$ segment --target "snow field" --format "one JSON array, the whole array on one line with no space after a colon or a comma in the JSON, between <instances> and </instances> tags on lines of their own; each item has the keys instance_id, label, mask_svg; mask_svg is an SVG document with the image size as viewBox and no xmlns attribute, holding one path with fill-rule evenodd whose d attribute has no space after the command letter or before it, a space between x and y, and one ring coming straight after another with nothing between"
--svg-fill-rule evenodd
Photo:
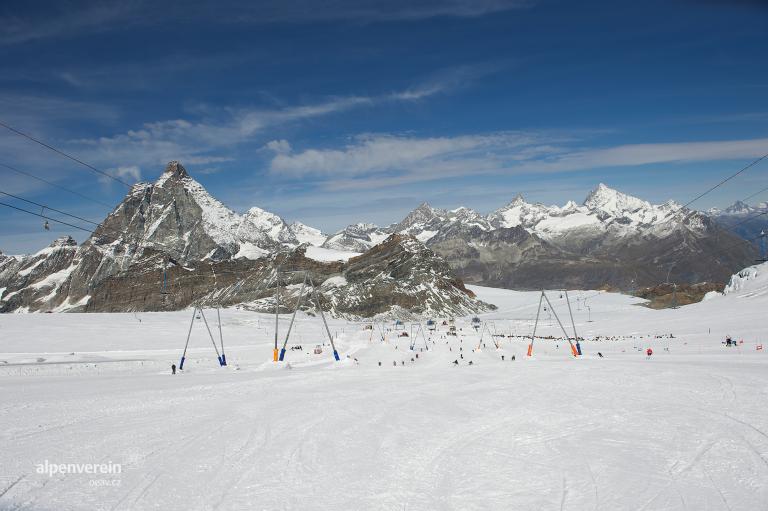
<instances>
[{"instance_id":1,"label":"snow field","mask_svg":"<svg viewBox=\"0 0 768 511\"><path fill-rule=\"evenodd\" d=\"M440 317L427 351L408 350L412 338L399 337L391 322L385 326L386 341L360 323L329 321L343 362L334 364L329 345L317 356L311 350L326 341L320 319L299 314L289 345L301 344L302 351L288 349L285 364L270 363L274 333L274 317L233 309L222 310L222 328L229 367L219 368L202 320L195 320L184 374L170 375L170 363L178 363L192 312L127 314L17 314L0 318L0 509L463 509L602 509L607 510L698 509L768 509L768 352L755 349L765 338L765 283L761 274L730 294L674 310L655 311L639 306L636 298L595 291L569 292L584 357L573 359L564 340L536 339L533 358L525 357L539 294L473 287L480 299L499 305L499 310L479 316L502 346L499 351L485 332L485 348L473 352L480 339L467 318L456 318L457 337L449 336ZM49 463L121 463L122 471L117 478L80 474L37 474L36 464ZM555 290L547 293L566 329L572 329L566 303ZM537 336L562 336L554 318L543 312ZM734 349L720 344L726 333L745 342ZM205 311L214 337L219 342L215 311ZM286 313L280 320L281 343L290 318ZM643 351L650 346L655 354L648 361Z\"/></svg>"}]
</instances>

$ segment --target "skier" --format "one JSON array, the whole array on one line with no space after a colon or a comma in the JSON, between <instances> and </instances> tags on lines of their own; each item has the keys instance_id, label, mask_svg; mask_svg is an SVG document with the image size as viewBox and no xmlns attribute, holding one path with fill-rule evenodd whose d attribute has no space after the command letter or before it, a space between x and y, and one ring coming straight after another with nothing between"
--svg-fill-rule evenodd
<instances>
[{"instance_id":1,"label":"skier","mask_svg":"<svg viewBox=\"0 0 768 511\"><path fill-rule=\"evenodd\" d=\"M176 368L175 364L172 364L171 368L172 370L172 374L175 375L176 373Z\"/></svg>"},{"instance_id":2,"label":"skier","mask_svg":"<svg viewBox=\"0 0 768 511\"><path fill-rule=\"evenodd\" d=\"M650 358L652 356L653 352L652 348L648 347L646 351L647 357L648 358Z\"/></svg>"},{"instance_id":3,"label":"skier","mask_svg":"<svg viewBox=\"0 0 768 511\"><path fill-rule=\"evenodd\" d=\"M603 354L600 352L596 353L598 354L599 358L603 358Z\"/></svg>"},{"instance_id":4,"label":"skier","mask_svg":"<svg viewBox=\"0 0 768 511\"><path fill-rule=\"evenodd\" d=\"M459 364L458 360L456 360L458 359L454 360L453 364L456 366L460 365Z\"/></svg>"},{"instance_id":5,"label":"skier","mask_svg":"<svg viewBox=\"0 0 768 511\"><path fill-rule=\"evenodd\" d=\"M514 355L512 355L511 360L511 361L515 361L516 360L516 356Z\"/></svg>"}]
</instances>

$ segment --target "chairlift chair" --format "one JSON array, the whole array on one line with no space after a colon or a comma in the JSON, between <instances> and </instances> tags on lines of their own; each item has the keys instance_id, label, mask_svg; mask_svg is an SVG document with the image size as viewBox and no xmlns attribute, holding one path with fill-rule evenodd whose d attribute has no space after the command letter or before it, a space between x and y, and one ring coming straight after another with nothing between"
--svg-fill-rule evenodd
<instances>
[{"instance_id":1,"label":"chairlift chair","mask_svg":"<svg viewBox=\"0 0 768 511\"><path fill-rule=\"evenodd\" d=\"M44 222L43 226L46 231L48 231L50 230L50 226L48 221L47 218ZM42 206L41 211L41 215L44 219L45 218L44 215L45 206Z\"/></svg>"}]
</instances>

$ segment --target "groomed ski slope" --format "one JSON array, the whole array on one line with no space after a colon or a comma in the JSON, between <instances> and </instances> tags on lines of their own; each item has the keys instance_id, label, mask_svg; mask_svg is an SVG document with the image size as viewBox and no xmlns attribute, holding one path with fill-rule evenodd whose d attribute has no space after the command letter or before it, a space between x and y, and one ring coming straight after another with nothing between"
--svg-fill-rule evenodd
<instances>
[{"instance_id":1,"label":"groomed ski slope","mask_svg":"<svg viewBox=\"0 0 768 511\"><path fill-rule=\"evenodd\" d=\"M636 298L595 291L569 293L585 356L574 360L563 340L537 340L531 360L524 357L539 294L472 287L481 299L497 304L500 309L480 317L503 345L498 351L485 333L485 348L472 352L479 340L468 318L456 318L459 337L447 337L442 325L433 333L429 351L408 350L409 339L388 331L384 342L362 324L331 321L343 362L333 363L328 345L316 356L311 349L323 340L320 319L300 314L294 339L304 350L288 350L289 365L270 363L275 318L234 309L222 310L222 328L229 367L219 368L202 321L195 320L184 374L170 376L170 364L178 361L192 313L3 315L0 323L0 509L57 510L359 509L672 510L768 510L768 349L759 352L755 345L767 340L768 270L761 266L730 293L675 310L655 311L639 306ZM35 465L45 463L119 463L120 475L37 474ZM566 301L555 291L548 293L559 316L570 330ZM557 322L543 311L540 335L558 335ZM732 349L720 344L727 334L745 342ZM215 310L206 314L218 342ZM643 351L650 346L655 352L649 361ZM289 317L283 316L280 328L285 333Z\"/></svg>"}]
</instances>

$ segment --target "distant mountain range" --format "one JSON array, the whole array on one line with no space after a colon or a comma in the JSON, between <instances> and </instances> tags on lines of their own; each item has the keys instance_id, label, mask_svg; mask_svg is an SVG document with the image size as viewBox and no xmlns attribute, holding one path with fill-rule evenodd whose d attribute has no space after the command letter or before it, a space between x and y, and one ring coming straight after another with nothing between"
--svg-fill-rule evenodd
<instances>
[{"instance_id":1,"label":"distant mountain range","mask_svg":"<svg viewBox=\"0 0 768 511\"><path fill-rule=\"evenodd\" d=\"M463 282L516 289L559 288L611 288L629 290L670 282L725 282L731 274L752 263L757 254L754 246L727 229L729 220L754 211L745 205L705 213L688 210L671 201L657 206L599 184L581 205L571 201L560 207L527 202L521 195L486 216L464 206L451 210L436 209L423 202L400 222L384 227L359 222L330 235L296 221L290 225L277 215L255 207L239 215L215 199L176 162L171 162L156 183L138 183L80 247L67 237L31 256L0 256L0 310L154 310L183 307L194 301L249 303L255 307L268 307L271 294L266 284L279 265L311 270L323 281L333 278L334 286L324 288L333 313L363 316L398 312L439 315L487 309L464 288ZM164 266L178 290L158 299ZM366 293L366 287L378 289L377 293ZM243 285L244 276L254 277Z\"/></svg>"},{"instance_id":2,"label":"distant mountain range","mask_svg":"<svg viewBox=\"0 0 768 511\"><path fill-rule=\"evenodd\" d=\"M753 247L706 214L686 209L672 201L657 206L599 184L580 205L571 200L561 207L528 202L520 195L509 203L485 216L464 206L451 210L436 209L424 202L398 223L383 227L367 224L355 224L327 238L322 246L362 252L391 233L410 234L444 257L466 283L518 289L557 288L592 288L605 287L628 290L669 282L694 283L707 281L725 282L733 272L752 263L756 255Z\"/></svg>"},{"instance_id":3,"label":"distant mountain range","mask_svg":"<svg viewBox=\"0 0 768 511\"><path fill-rule=\"evenodd\" d=\"M710 209L707 213L723 226L745 239L751 242L755 247L759 247L759 238L762 232L768 233L768 202L764 202L753 205L749 205L741 201L738 201L733 204L724 210L714 209Z\"/></svg>"}]
</instances>

